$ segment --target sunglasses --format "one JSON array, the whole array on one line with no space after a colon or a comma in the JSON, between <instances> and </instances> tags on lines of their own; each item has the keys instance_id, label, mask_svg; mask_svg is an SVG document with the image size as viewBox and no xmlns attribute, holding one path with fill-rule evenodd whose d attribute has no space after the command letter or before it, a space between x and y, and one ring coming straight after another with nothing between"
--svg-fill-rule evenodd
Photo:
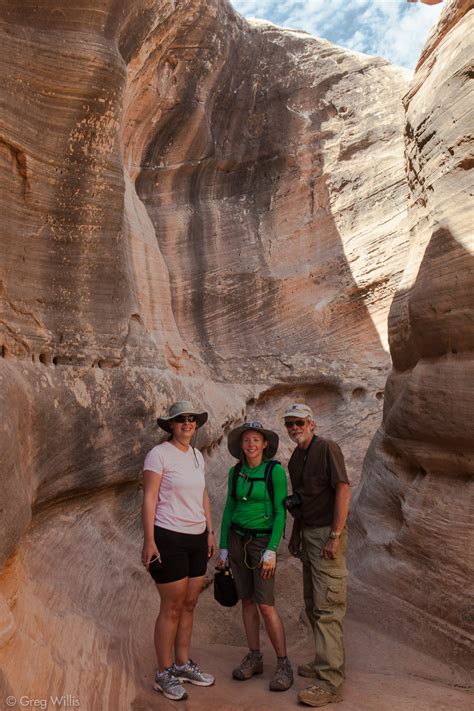
<instances>
[{"instance_id":1,"label":"sunglasses","mask_svg":"<svg viewBox=\"0 0 474 711\"><path fill-rule=\"evenodd\" d=\"M249 421L251 422L246 422L244 423L244 427L247 429L263 429L263 427L261 423L257 421Z\"/></svg>"},{"instance_id":2,"label":"sunglasses","mask_svg":"<svg viewBox=\"0 0 474 711\"><path fill-rule=\"evenodd\" d=\"M290 429L294 426L302 428L306 423L306 420L296 419L298 420L285 421L285 428Z\"/></svg>"},{"instance_id":3,"label":"sunglasses","mask_svg":"<svg viewBox=\"0 0 474 711\"><path fill-rule=\"evenodd\" d=\"M179 415L173 418L173 422L174 421L181 424L184 423L193 423L197 422L197 416L193 414L187 414L185 415Z\"/></svg>"}]
</instances>

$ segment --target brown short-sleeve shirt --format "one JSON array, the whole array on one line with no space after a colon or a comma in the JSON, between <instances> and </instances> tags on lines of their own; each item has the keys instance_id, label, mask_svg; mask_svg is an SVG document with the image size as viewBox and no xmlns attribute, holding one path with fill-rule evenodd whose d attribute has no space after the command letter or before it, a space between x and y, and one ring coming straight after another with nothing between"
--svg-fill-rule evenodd
<instances>
[{"instance_id":1,"label":"brown short-sleeve shirt","mask_svg":"<svg viewBox=\"0 0 474 711\"><path fill-rule=\"evenodd\" d=\"M336 484L340 482L349 484L343 456L341 449L335 442L316 436L308 449L304 450L298 447L294 451L290 459L288 467L293 490L299 492L303 498L302 509L302 522L308 526L326 526L331 524L333 520Z\"/></svg>"}]
</instances>

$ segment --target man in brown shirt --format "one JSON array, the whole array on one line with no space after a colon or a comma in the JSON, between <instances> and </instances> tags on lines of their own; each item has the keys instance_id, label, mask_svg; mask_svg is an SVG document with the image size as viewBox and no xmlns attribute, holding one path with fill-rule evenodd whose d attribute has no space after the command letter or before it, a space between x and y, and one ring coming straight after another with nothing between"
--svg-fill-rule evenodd
<instances>
[{"instance_id":1,"label":"man in brown shirt","mask_svg":"<svg viewBox=\"0 0 474 711\"><path fill-rule=\"evenodd\" d=\"M298 696L299 702L318 707L341 701L344 678L344 654L342 625L346 607L346 589L347 571L345 557L347 542L346 521L349 507L350 487L341 450L336 443L315 435L314 417L310 408L302 403L295 403L287 408L284 417L285 426L290 437L297 445L289 461L289 471L293 492L300 496L289 511L295 516L289 548L291 554L302 558L305 609L312 626L315 642L315 656L313 660L298 667L298 674L314 678L315 683L301 691Z\"/></svg>"}]
</instances>

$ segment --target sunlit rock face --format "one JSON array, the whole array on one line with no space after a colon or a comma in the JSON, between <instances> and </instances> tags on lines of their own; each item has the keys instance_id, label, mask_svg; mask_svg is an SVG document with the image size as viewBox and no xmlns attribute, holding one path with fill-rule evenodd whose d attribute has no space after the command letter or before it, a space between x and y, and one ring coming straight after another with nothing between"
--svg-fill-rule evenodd
<instances>
[{"instance_id":1,"label":"sunlit rock face","mask_svg":"<svg viewBox=\"0 0 474 711\"><path fill-rule=\"evenodd\" d=\"M227 467L226 432L245 417L259 417L282 434L281 459L286 460L290 447L281 427L281 415L288 401L305 398L314 408L320 430L341 442L353 480L357 482L365 449L379 421L389 360L384 323L404 265L408 242L403 145L403 74L382 60L351 53L322 40L262 23L248 24L225 3L85 0L66 7L58 0L1 5L2 123L0 134L0 207L4 225L0 238L0 397L3 405L0 433L0 566L0 652L3 690L43 698L45 679L55 679L54 694L81 692L81 707L124 708L148 682L142 668L153 668L150 627L157 594L140 566L139 479L144 452L161 438L155 427L155 416L176 399L191 399L211 412L209 423L200 435L216 510L221 508Z\"/></svg>"},{"instance_id":2,"label":"sunlit rock face","mask_svg":"<svg viewBox=\"0 0 474 711\"><path fill-rule=\"evenodd\" d=\"M429 38L405 101L407 116L405 135L409 188L410 252L405 272L390 312L389 333L393 369L387 383L383 423L372 444L365 462L363 483L354 516L357 534L354 561L356 575L365 586L358 606L374 597L383 602L379 617L407 638L415 640L461 665L469 665L473 628L472 602L469 593L474 570L473 534L474 414L474 249L472 207L472 148L469 132L472 127L472 97L468 81L473 47L473 16L468 2L449 3L435 33Z\"/></svg>"},{"instance_id":3,"label":"sunlit rock face","mask_svg":"<svg viewBox=\"0 0 474 711\"><path fill-rule=\"evenodd\" d=\"M380 415L387 361L386 316L407 248L406 186L400 142L403 119L400 97L406 85L403 74L382 60L351 53L303 33L285 31L257 21L250 25L235 17L224 4L215 4L182 21L157 49L154 44L136 75L131 75L124 118L124 143L130 150L130 171L135 171L137 192L151 220L169 272L172 309L179 333L185 336L188 350L197 354L218 380L259 384L247 411L281 430L281 415L287 402L304 397L314 406L320 428L343 443L353 480L358 480L368 437ZM154 119L138 128L140 112ZM286 457L290 447L284 436L280 456ZM132 147L138 130L140 144Z\"/></svg>"}]
</instances>

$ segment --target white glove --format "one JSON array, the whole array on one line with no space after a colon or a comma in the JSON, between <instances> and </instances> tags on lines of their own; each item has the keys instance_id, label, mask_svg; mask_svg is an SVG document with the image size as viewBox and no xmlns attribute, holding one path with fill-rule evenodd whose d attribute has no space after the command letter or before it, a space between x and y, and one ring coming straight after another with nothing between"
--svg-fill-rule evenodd
<instances>
[{"instance_id":1,"label":"white glove","mask_svg":"<svg viewBox=\"0 0 474 711\"><path fill-rule=\"evenodd\" d=\"M262 562L268 562L272 564L272 565L276 565L276 552L266 549L263 554L261 558Z\"/></svg>"},{"instance_id":2,"label":"white glove","mask_svg":"<svg viewBox=\"0 0 474 711\"><path fill-rule=\"evenodd\" d=\"M225 564L228 560L228 549L220 549L219 556L219 561Z\"/></svg>"}]
</instances>

